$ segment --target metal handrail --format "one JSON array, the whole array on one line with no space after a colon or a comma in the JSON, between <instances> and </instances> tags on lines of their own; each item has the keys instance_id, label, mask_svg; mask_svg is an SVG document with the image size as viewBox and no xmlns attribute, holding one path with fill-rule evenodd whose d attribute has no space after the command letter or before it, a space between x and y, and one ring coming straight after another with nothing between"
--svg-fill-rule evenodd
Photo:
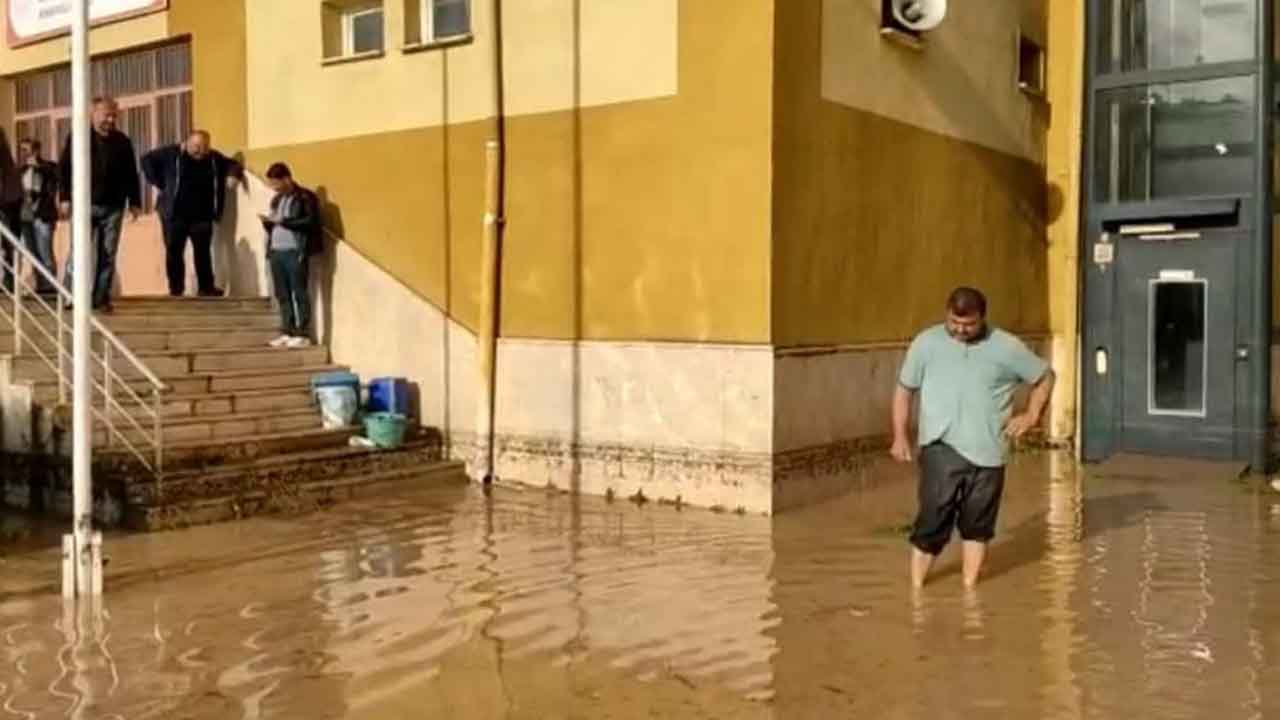
<instances>
[{"instance_id":1,"label":"metal handrail","mask_svg":"<svg viewBox=\"0 0 1280 720\"><path fill-rule=\"evenodd\" d=\"M118 441L160 480L164 458L162 396L171 389L100 320L91 314L89 318L91 331L96 331L104 340L101 354L94 351L92 341L88 350L91 360L103 368L101 380L91 378L90 401L91 415L102 421L107 431L106 442L109 447ZM28 339L23 327L24 316L30 317L34 326L45 339L53 342L56 362L52 361L38 345L38 338L31 338L35 355L56 374L60 401L66 402L66 391L72 386L64 361L72 358L72 352L67 349L66 335L71 331L64 321L64 311L74 297L7 226L0 222L0 240L15 252L13 264L0 256L0 273L12 272L13 289L0 288L13 302L14 357L23 355L23 341ZM23 277L24 261L37 276L44 278L57 294L56 308L34 293L31 298L56 318L57 326L54 337L39 323L36 315L23 305L29 285ZM135 378L124 378L114 367L113 358L118 355L151 386L151 407L131 383ZM117 411L150 446L150 454L141 450L118 427L112 415ZM141 421L114 396L116 386L123 387L129 397L145 414ZM98 409L93 394L95 390L102 395L102 410ZM151 420L152 431L149 437L142 424Z\"/></svg>"}]
</instances>

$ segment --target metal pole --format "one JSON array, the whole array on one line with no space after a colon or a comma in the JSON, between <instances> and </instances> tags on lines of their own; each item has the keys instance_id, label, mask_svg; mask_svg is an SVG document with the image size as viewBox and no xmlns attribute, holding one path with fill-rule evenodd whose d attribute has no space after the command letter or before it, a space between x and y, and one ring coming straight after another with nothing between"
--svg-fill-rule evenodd
<instances>
[{"instance_id":1,"label":"metal pole","mask_svg":"<svg viewBox=\"0 0 1280 720\"><path fill-rule=\"evenodd\" d=\"M74 269L73 304L73 458L73 533L75 548L76 591L79 596L91 596L101 580L93 577L91 448L92 444L92 404L90 328L92 264L90 209L91 195L89 75L89 0L72 0L71 38L72 112L72 248Z\"/></svg>"},{"instance_id":2,"label":"metal pole","mask_svg":"<svg viewBox=\"0 0 1280 720\"><path fill-rule=\"evenodd\" d=\"M498 195L500 183L500 143L492 139L485 147L485 212L482 245L480 322L477 334L481 391L477 406L477 423L476 430L478 445L476 479L486 483L492 482L495 474L495 453L494 444L496 377L496 349L499 324L497 306L500 279L500 212Z\"/></svg>"},{"instance_id":3,"label":"metal pole","mask_svg":"<svg viewBox=\"0 0 1280 720\"><path fill-rule=\"evenodd\" d=\"M1253 438L1250 461L1254 474L1268 473L1270 459L1269 424L1271 413L1270 393L1272 366L1272 261L1274 182L1272 161L1274 153L1273 119L1275 97L1274 78L1274 9L1272 0L1259 0L1257 18L1258 92L1256 136L1256 197L1255 231L1257 252L1253 268L1254 333L1250 383L1254 400L1249 419Z\"/></svg>"}]
</instances>

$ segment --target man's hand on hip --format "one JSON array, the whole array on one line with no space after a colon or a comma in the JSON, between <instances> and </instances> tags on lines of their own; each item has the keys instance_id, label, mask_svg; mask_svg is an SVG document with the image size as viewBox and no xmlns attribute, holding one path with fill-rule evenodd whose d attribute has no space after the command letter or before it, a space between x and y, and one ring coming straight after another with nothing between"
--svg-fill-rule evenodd
<instances>
[{"instance_id":1,"label":"man's hand on hip","mask_svg":"<svg viewBox=\"0 0 1280 720\"><path fill-rule=\"evenodd\" d=\"M1019 439L1023 437L1037 426L1039 421L1038 417L1029 413L1023 413L1011 417L1006 423L1004 429L1004 433L1006 437L1014 439Z\"/></svg>"}]
</instances>

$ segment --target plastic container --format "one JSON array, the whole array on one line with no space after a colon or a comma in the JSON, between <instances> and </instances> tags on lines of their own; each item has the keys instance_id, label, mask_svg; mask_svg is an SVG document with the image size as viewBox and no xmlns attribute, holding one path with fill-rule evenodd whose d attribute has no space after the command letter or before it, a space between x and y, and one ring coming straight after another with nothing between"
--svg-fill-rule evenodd
<instances>
[{"instance_id":1,"label":"plastic container","mask_svg":"<svg viewBox=\"0 0 1280 720\"><path fill-rule=\"evenodd\" d=\"M321 387L350 387L358 398L360 394L360 380L358 375L344 371L333 372L318 374L312 377L310 384L314 395Z\"/></svg>"},{"instance_id":2,"label":"plastic container","mask_svg":"<svg viewBox=\"0 0 1280 720\"><path fill-rule=\"evenodd\" d=\"M374 412L366 415L364 419L366 437L381 449L394 449L400 447L403 443L408 424L406 417L402 414L385 412Z\"/></svg>"},{"instance_id":3,"label":"plastic container","mask_svg":"<svg viewBox=\"0 0 1280 720\"><path fill-rule=\"evenodd\" d=\"M354 424L360 406L356 389L348 385L330 385L318 387L315 392L321 411L322 425L324 429L331 430L349 427Z\"/></svg>"},{"instance_id":4,"label":"plastic container","mask_svg":"<svg viewBox=\"0 0 1280 720\"><path fill-rule=\"evenodd\" d=\"M368 412L386 412L409 416L409 384L406 378L392 377L374 378L369 384L367 408Z\"/></svg>"}]
</instances>

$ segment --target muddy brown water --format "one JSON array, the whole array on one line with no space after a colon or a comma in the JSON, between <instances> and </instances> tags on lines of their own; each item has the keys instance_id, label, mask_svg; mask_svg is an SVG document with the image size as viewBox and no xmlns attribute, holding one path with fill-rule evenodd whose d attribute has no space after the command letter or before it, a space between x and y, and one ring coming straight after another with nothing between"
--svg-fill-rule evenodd
<instances>
[{"instance_id":1,"label":"muddy brown water","mask_svg":"<svg viewBox=\"0 0 1280 720\"><path fill-rule=\"evenodd\" d=\"M68 610L56 596L58 557L45 528L22 531L22 518L3 518L0 549L0 718L988 718L1280 718L1280 495L1220 478L1168 477L1140 481L1088 478L1060 456L1022 457L1012 469L988 575L977 593L962 592L954 551L947 554L934 583L918 597L907 591L902 527L911 517L913 488L906 470L884 467L871 469L862 488L839 500L771 519L505 489L486 496L473 486L451 485L364 501L306 517L268 519L148 536L108 537L108 592L100 607Z\"/></svg>"}]
</instances>

